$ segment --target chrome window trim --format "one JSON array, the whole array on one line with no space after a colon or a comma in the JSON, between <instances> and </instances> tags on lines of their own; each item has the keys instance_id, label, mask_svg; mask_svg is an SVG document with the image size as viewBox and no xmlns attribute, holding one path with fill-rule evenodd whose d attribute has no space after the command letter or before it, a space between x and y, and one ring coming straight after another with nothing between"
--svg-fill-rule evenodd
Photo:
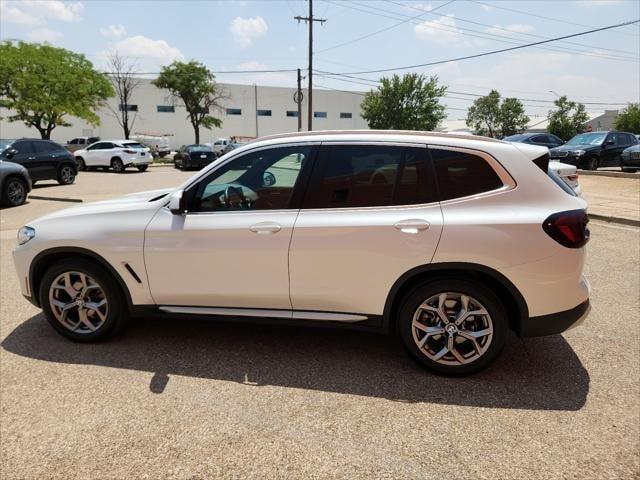
<instances>
[{"instance_id":1,"label":"chrome window trim","mask_svg":"<svg viewBox=\"0 0 640 480\"><path fill-rule=\"evenodd\" d=\"M159 310L167 313L182 314L207 315L238 316L275 318L315 320L318 321L332 321L346 323L352 323L367 320L369 317L365 315L339 312L329 312L294 310L284 310L252 308L216 307L188 306L158 306Z\"/></svg>"}]
</instances>

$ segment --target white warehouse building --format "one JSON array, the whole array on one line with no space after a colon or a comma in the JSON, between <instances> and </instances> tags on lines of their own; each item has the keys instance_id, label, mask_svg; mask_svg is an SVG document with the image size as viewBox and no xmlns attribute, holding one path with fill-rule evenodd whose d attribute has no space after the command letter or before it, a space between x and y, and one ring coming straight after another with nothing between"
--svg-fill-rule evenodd
<instances>
[{"instance_id":1,"label":"white warehouse building","mask_svg":"<svg viewBox=\"0 0 640 480\"><path fill-rule=\"evenodd\" d=\"M295 88L290 88L218 83L227 98L221 101L222 109L211 114L223 121L220 128L200 129L200 143L210 143L219 138L239 137L252 138L271 134L298 131L297 105L294 100ZM186 110L177 101L175 106L169 93L152 85L150 80L143 80L133 94L129 107L131 115L135 117L131 136L140 135L167 136L172 149L177 149L182 145L194 143L195 138L193 129L187 117ZM313 89L313 130L340 129L367 129L367 123L361 116L360 104L363 98L363 93ZM73 138L83 136L96 136L102 139L123 139L123 131L114 114L119 108L118 97L112 97L98 113L101 121L97 127L75 117L66 118L72 125L68 127L55 127L50 138L62 144ZM20 122L7 122L7 110L0 109L0 138L8 139L25 137L40 138L38 131ZM307 130L307 111L306 90L303 90L304 99L302 105L302 129Z\"/></svg>"}]
</instances>

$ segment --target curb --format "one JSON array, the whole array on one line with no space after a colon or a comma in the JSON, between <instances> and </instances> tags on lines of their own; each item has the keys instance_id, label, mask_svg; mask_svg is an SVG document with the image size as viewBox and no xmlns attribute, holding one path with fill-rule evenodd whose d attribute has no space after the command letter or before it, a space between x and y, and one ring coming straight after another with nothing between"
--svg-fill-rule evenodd
<instances>
[{"instance_id":1,"label":"curb","mask_svg":"<svg viewBox=\"0 0 640 480\"><path fill-rule=\"evenodd\" d=\"M578 173L581 177L582 175L589 176L598 176L619 178L623 178L640 179L640 174L636 173L632 173L611 171L595 171L578 169Z\"/></svg>"},{"instance_id":2,"label":"curb","mask_svg":"<svg viewBox=\"0 0 640 480\"><path fill-rule=\"evenodd\" d=\"M604 221L610 223L615 223L620 224L637 227L640 227L640 220L637 220L628 218L611 216L591 213L588 213L589 218L591 219Z\"/></svg>"},{"instance_id":3,"label":"curb","mask_svg":"<svg viewBox=\"0 0 640 480\"><path fill-rule=\"evenodd\" d=\"M172 163L151 163L150 166L151 167L155 168L164 167L172 167L175 165Z\"/></svg>"}]
</instances>

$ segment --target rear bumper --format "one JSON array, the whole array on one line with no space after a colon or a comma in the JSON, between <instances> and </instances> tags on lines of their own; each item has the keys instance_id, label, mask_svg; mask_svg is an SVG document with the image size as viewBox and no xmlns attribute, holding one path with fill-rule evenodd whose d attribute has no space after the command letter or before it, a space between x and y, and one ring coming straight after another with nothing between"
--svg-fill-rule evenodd
<instances>
[{"instance_id":1,"label":"rear bumper","mask_svg":"<svg viewBox=\"0 0 640 480\"><path fill-rule=\"evenodd\" d=\"M569 310L564 311L551 314L528 318L521 323L520 337L531 337L544 336L558 334L575 327L581 324L588 315L591 308L589 299Z\"/></svg>"}]
</instances>

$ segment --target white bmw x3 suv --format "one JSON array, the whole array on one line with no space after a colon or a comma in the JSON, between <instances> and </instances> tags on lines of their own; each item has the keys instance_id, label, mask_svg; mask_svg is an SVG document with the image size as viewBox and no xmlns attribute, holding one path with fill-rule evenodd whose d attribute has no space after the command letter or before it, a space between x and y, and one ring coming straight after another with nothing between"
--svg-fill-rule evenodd
<instances>
[{"instance_id":1,"label":"white bmw x3 suv","mask_svg":"<svg viewBox=\"0 0 640 480\"><path fill-rule=\"evenodd\" d=\"M230 152L175 189L142 193L66 209L35 220L20 230L14 257L24 296L43 309L49 322L60 334L77 341L101 340L119 330L129 317L138 315L258 317L257 321L312 322L397 333L411 355L430 370L449 375L469 374L488 366L501 352L509 328L524 337L557 334L580 322L588 313L590 287L582 272L588 237L586 203L552 172L547 175L548 153L544 147L456 135L391 131L338 131L289 134L264 138Z\"/></svg>"},{"instance_id":2,"label":"white bmw x3 suv","mask_svg":"<svg viewBox=\"0 0 640 480\"><path fill-rule=\"evenodd\" d=\"M133 140L105 140L96 142L84 149L75 151L74 154L79 170L83 170L101 167L106 169L110 168L115 172L120 173L124 172L127 167L131 166L135 167L141 172L146 170L153 159L149 148L137 141Z\"/></svg>"}]
</instances>

